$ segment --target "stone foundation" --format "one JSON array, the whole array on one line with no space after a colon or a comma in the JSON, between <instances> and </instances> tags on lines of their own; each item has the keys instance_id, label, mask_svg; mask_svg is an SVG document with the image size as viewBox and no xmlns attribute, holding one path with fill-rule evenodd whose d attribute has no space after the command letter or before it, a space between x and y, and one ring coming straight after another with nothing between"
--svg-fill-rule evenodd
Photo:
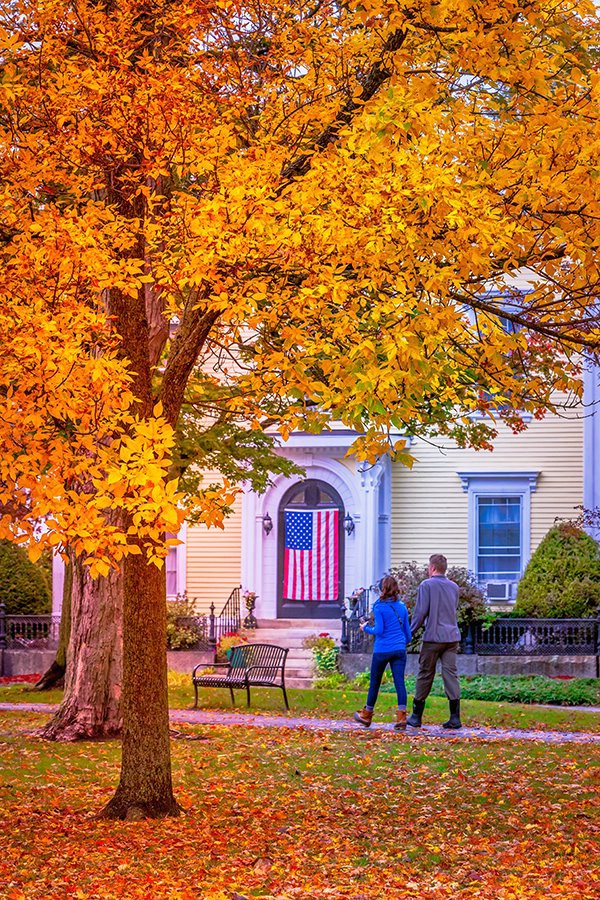
<instances>
[{"instance_id":1,"label":"stone foundation","mask_svg":"<svg viewBox=\"0 0 600 900\"><path fill-rule=\"evenodd\" d=\"M0 676L14 677L19 675L42 674L47 670L54 660L55 656L55 650L17 649L19 650L0 650ZM214 653L210 651L191 651L167 651L167 658L168 668L178 672L191 674L195 665L200 664L209 665L214 662Z\"/></svg>"},{"instance_id":2,"label":"stone foundation","mask_svg":"<svg viewBox=\"0 0 600 900\"><path fill-rule=\"evenodd\" d=\"M594 656L507 656L470 655L458 654L458 670L460 675L488 674L493 675L543 675L551 677L566 676L585 678L598 678L598 658ZM370 668L371 654L347 654L341 653L339 659L340 670L350 678ZM406 675L416 675L418 671L418 654L408 654L406 671Z\"/></svg>"}]
</instances>

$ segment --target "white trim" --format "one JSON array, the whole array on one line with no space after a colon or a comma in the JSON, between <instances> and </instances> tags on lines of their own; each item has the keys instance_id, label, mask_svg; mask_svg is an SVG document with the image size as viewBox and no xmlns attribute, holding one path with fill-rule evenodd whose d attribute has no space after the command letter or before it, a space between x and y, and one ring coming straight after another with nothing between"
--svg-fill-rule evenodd
<instances>
[{"instance_id":1,"label":"white trim","mask_svg":"<svg viewBox=\"0 0 600 900\"><path fill-rule=\"evenodd\" d=\"M583 506L588 510L600 508L600 366L588 366L584 372L584 393L583 400L585 409L584 422L583 492ZM588 528L590 534L600 541L600 529Z\"/></svg>"},{"instance_id":2,"label":"white trim","mask_svg":"<svg viewBox=\"0 0 600 900\"><path fill-rule=\"evenodd\" d=\"M277 436L277 440L282 451L299 449L312 450L320 455L342 455L350 448L357 438L364 436L364 433L349 429L335 429L325 430L318 433L312 433L297 431L291 433L287 440ZM401 439L405 440L405 450L410 447L411 439L399 431L393 430L388 433L392 444Z\"/></svg>"},{"instance_id":3,"label":"white trim","mask_svg":"<svg viewBox=\"0 0 600 900\"><path fill-rule=\"evenodd\" d=\"M183 522L176 536L182 543L172 548L176 554L176 590L174 594L167 594L167 599L171 600L175 599L176 595L185 593L187 582L187 523Z\"/></svg>"},{"instance_id":4,"label":"white trim","mask_svg":"<svg viewBox=\"0 0 600 900\"><path fill-rule=\"evenodd\" d=\"M496 491L513 490L513 485L516 480L527 481L529 490L534 493L537 489L537 480L539 476L539 471L491 472L484 472L472 471L470 472L458 472L456 473L461 480L462 488L465 493L469 492L471 486L471 482L476 480L480 483L485 483L485 487L492 491Z\"/></svg>"},{"instance_id":5,"label":"white trim","mask_svg":"<svg viewBox=\"0 0 600 900\"><path fill-rule=\"evenodd\" d=\"M389 568L391 516L391 465L388 456L384 457L374 465L349 466L334 457L332 446L323 448L320 444L313 452L308 446L280 449L286 456L304 469L304 476L278 477L262 496L247 490L244 494L242 508L242 588L256 591L258 597L256 613L259 618L277 618L278 542L278 511L284 493L294 485L309 479L318 479L330 485L340 496L344 506L344 517L348 512L354 521L354 531L345 537L344 582L344 596L348 595L357 588L367 587L380 579ZM268 536L264 532L263 519L268 512L274 527ZM318 436L306 436L314 441Z\"/></svg>"},{"instance_id":6,"label":"white trim","mask_svg":"<svg viewBox=\"0 0 600 900\"><path fill-rule=\"evenodd\" d=\"M468 569L477 576L477 533L478 526L477 503L479 496L518 496L521 501L521 563L520 578L522 576L531 554L531 495L537 488L537 480L539 472L529 471L525 472L457 472L464 490L469 495L468 524Z\"/></svg>"},{"instance_id":7,"label":"white trim","mask_svg":"<svg viewBox=\"0 0 600 900\"><path fill-rule=\"evenodd\" d=\"M52 558L52 616L60 616L62 612L65 572L65 564L61 556L55 551Z\"/></svg>"}]
</instances>

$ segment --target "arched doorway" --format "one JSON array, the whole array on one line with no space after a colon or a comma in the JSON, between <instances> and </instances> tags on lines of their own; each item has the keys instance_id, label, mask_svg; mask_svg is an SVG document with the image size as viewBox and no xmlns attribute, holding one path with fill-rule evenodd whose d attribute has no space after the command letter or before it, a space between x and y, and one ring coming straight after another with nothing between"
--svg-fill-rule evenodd
<instances>
[{"instance_id":1,"label":"arched doorway","mask_svg":"<svg viewBox=\"0 0 600 900\"><path fill-rule=\"evenodd\" d=\"M344 573L344 504L338 492L324 481L312 479L296 484L287 490L279 504L278 517L278 585L277 614L279 618L337 618L340 614L340 603L343 597Z\"/></svg>"}]
</instances>

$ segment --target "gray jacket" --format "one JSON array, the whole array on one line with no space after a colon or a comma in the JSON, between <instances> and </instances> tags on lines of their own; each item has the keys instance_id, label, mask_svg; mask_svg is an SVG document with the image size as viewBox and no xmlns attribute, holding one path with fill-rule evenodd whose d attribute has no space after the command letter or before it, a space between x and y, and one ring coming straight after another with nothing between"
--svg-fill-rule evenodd
<instances>
[{"instance_id":1,"label":"gray jacket","mask_svg":"<svg viewBox=\"0 0 600 900\"><path fill-rule=\"evenodd\" d=\"M422 582L418 589L417 600L412 616L411 627L413 634L426 620L426 625L423 640L432 642L447 643L459 641L461 637L457 622L457 614L459 591L459 587L445 576L435 575Z\"/></svg>"}]
</instances>

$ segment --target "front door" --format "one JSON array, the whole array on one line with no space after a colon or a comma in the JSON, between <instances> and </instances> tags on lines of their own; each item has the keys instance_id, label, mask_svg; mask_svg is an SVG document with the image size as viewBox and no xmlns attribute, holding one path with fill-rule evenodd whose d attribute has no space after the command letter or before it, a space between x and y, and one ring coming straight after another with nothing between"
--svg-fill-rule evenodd
<instances>
[{"instance_id":1,"label":"front door","mask_svg":"<svg viewBox=\"0 0 600 900\"><path fill-rule=\"evenodd\" d=\"M296 484L286 492L280 504L278 514L278 618L338 618L343 597L344 573L344 507L340 495L327 483L314 479Z\"/></svg>"}]
</instances>

